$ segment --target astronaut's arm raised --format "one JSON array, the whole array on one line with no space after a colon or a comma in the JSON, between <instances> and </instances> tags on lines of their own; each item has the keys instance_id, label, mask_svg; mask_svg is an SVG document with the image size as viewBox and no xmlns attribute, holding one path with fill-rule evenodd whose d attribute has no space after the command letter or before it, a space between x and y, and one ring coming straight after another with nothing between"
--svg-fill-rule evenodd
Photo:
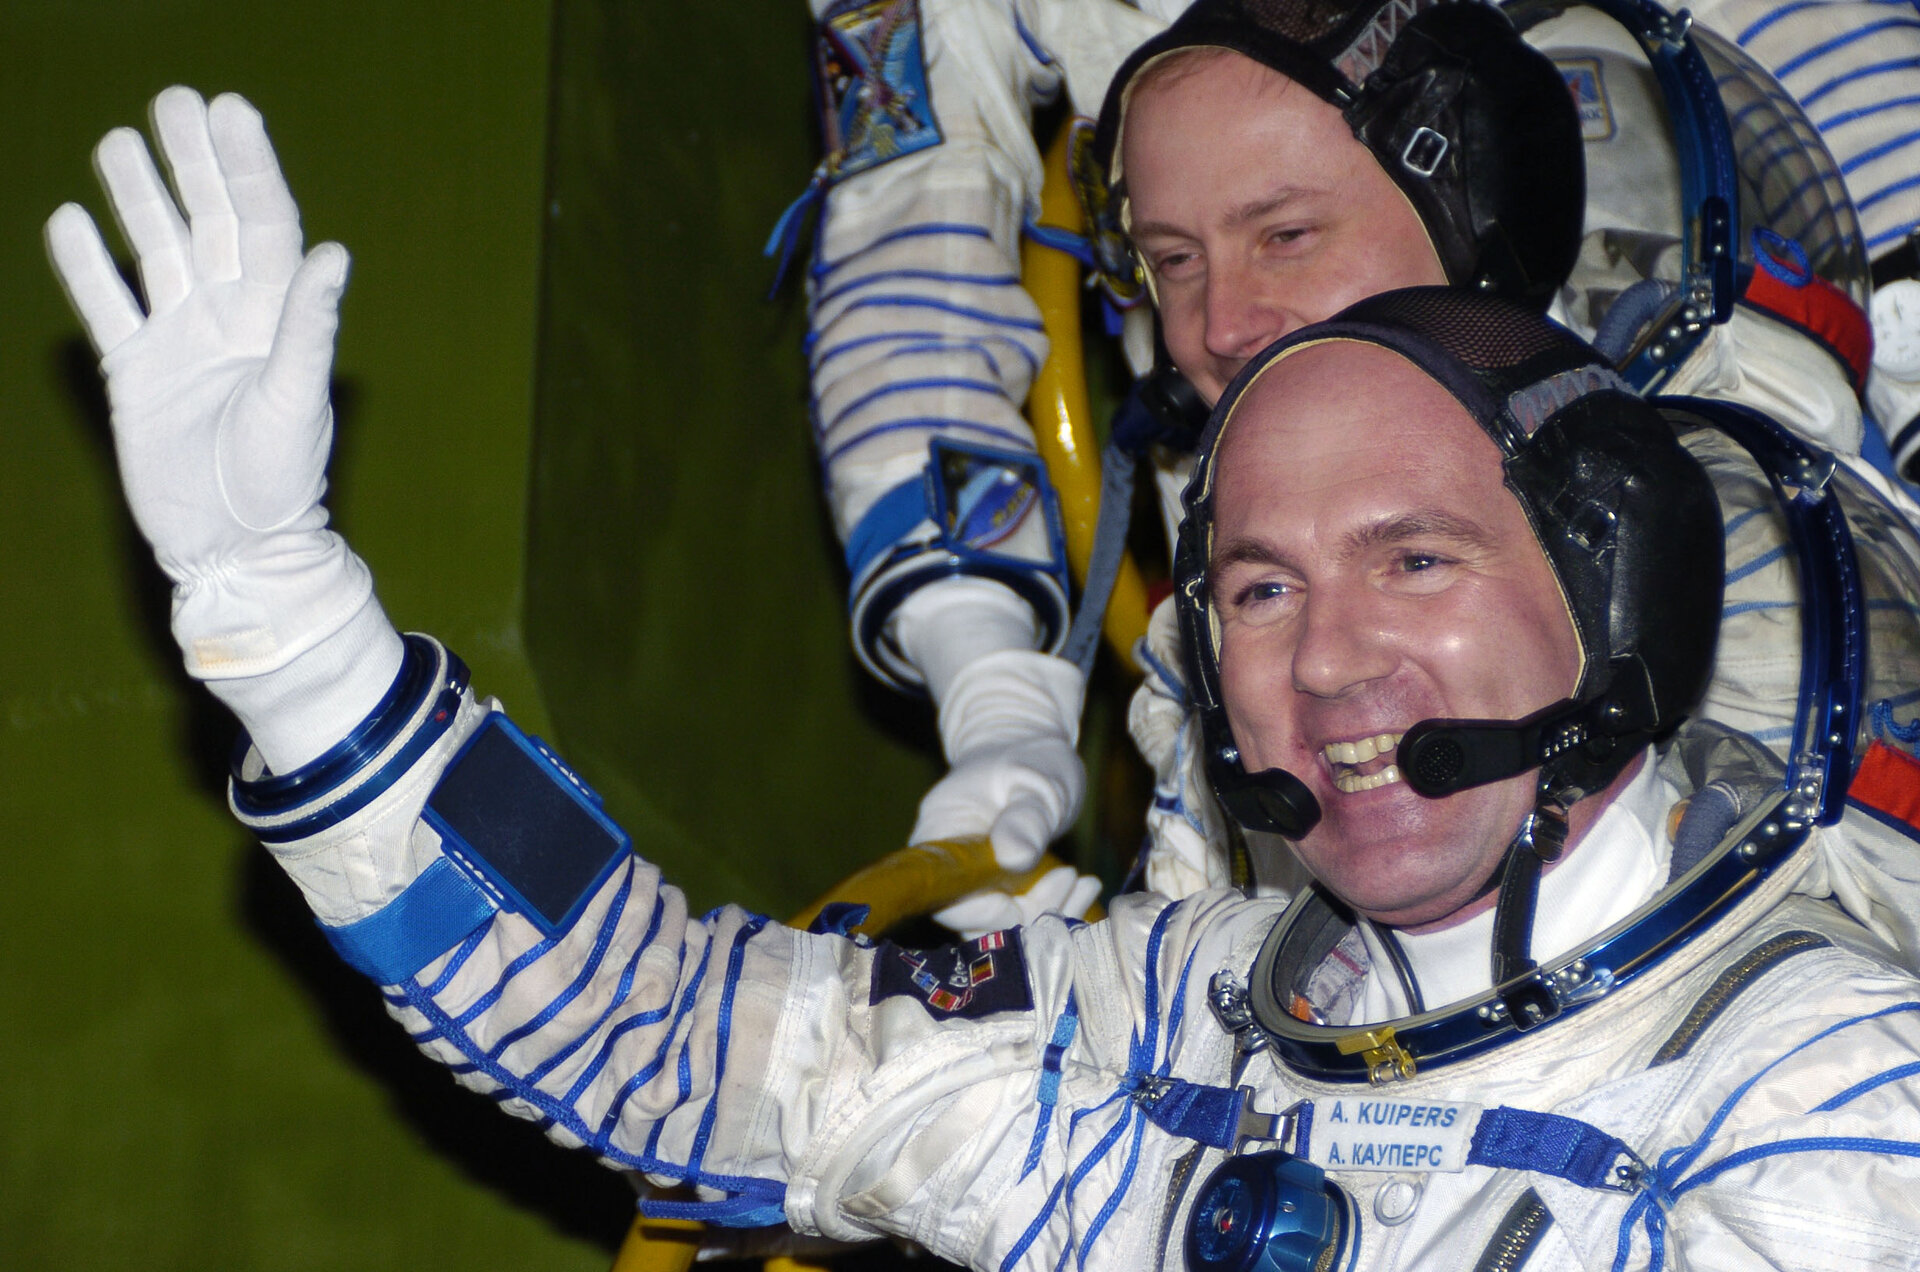
<instances>
[{"instance_id":1,"label":"astronaut's arm raised","mask_svg":"<svg viewBox=\"0 0 1920 1272\"><path fill-rule=\"evenodd\" d=\"M235 810L300 886L335 949L383 987L391 1013L461 1081L610 1162L702 1186L702 1217L722 1223L790 1223L845 1239L895 1230L955 1260L983 1262L1046 1209L1064 1170L1066 1131L1049 1129L1083 1085L1104 1098L1121 1087L1137 1022L1106 932L1057 920L926 958L840 936L802 934L730 906L696 919L567 769L469 689L460 661L426 636L399 636L374 599L369 570L328 527L321 500L330 430L327 384L347 254L332 243L303 254L298 219L257 113L241 98L163 92L152 112L177 205L137 133L117 129L97 156L111 205L138 262L145 304L121 281L92 218L70 203L47 226L52 263L103 360L124 484L137 519L175 585L174 628L190 668L236 713L253 743L230 792ZM1075 993L1107 1000L1111 1039L1090 1019L1059 1037ZM985 1213L959 1203L969 1189L1020 1203ZM1041 1099L1050 1046L1053 1087L1066 1095ZM1027 1244L1044 1258L1057 1233Z\"/></svg>"}]
</instances>

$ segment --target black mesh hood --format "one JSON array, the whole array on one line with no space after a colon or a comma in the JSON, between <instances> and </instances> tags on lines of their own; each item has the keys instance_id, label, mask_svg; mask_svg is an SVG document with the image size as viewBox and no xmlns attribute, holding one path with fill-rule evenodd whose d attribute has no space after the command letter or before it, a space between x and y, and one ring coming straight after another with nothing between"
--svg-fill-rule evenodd
<instances>
[{"instance_id":1,"label":"black mesh hood","mask_svg":"<svg viewBox=\"0 0 1920 1272\"><path fill-rule=\"evenodd\" d=\"M1214 47L1232 50L1295 80L1343 111L1350 127L1413 204L1452 285L1485 290L1544 309L1563 284L1577 257L1585 198L1583 155L1577 113L1561 75L1548 58L1527 46L1500 10L1479 0L1197 0L1178 20L1127 58L1110 84L1094 141L1100 171L1124 190L1124 175L1117 167L1125 113L1135 78L1155 60L1182 49ZM1107 201L1118 217L1124 198Z\"/></svg>"}]
</instances>

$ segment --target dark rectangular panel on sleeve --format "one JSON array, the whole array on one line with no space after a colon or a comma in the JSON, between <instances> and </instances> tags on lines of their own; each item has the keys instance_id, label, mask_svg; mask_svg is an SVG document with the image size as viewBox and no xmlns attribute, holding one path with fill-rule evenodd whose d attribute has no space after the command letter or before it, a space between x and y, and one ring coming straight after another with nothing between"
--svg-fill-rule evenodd
<instances>
[{"instance_id":1,"label":"dark rectangular panel on sleeve","mask_svg":"<svg viewBox=\"0 0 1920 1272\"><path fill-rule=\"evenodd\" d=\"M502 907L522 914L549 937L569 929L600 884L629 854L630 842L624 831L600 810L598 797L536 738L528 736L502 714L494 713L470 738L431 794L423 818L441 834L448 857L497 897Z\"/></svg>"}]
</instances>

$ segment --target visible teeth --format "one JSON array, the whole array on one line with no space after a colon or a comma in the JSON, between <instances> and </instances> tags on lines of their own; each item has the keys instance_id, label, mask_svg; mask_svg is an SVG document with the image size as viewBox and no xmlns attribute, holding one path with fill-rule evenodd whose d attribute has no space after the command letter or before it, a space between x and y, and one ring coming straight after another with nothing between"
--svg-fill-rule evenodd
<instances>
[{"instance_id":1,"label":"visible teeth","mask_svg":"<svg viewBox=\"0 0 1920 1272\"><path fill-rule=\"evenodd\" d=\"M1344 773L1335 777L1334 782L1337 789L1344 793L1357 793L1377 788L1400 780L1400 775L1396 765L1389 765L1378 773L1367 775L1352 773Z\"/></svg>"},{"instance_id":2,"label":"visible teeth","mask_svg":"<svg viewBox=\"0 0 1920 1272\"><path fill-rule=\"evenodd\" d=\"M1323 748L1323 753L1331 763L1353 765L1364 763L1395 748L1403 735L1398 733L1384 733L1350 742L1341 742L1329 744Z\"/></svg>"}]
</instances>

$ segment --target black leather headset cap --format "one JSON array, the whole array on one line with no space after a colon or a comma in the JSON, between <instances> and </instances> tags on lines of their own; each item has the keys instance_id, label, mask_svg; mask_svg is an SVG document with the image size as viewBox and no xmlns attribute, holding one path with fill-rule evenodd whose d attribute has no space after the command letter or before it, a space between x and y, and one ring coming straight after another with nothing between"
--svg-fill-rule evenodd
<instances>
[{"instance_id":1,"label":"black leather headset cap","mask_svg":"<svg viewBox=\"0 0 1920 1272\"><path fill-rule=\"evenodd\" d=\"M1422 221L1451 285L1480 289L1544 309L1572 270L1579 247L1585 201L1583 153L1578 115L1563 78L1550 60L1525 44L1503 13L1480 0L1198 0L1171 26L1136 50L1117 71L1104 102L1095 143L1102 173L1124 186L1118 151L1129 96L1137 75L1164 55L1191 48L1218 47L1238 52L1297 81L1342 110L1350 127L1408 198Z\"/></svg>"}]
</instances>

